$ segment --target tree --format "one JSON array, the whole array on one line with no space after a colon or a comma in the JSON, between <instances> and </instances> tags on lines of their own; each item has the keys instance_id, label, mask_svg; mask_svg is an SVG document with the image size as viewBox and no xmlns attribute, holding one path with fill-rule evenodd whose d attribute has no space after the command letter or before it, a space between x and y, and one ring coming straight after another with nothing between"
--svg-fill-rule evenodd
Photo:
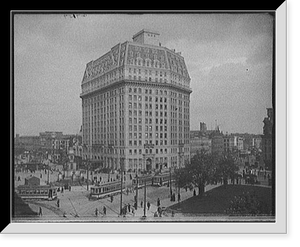
<instances>
[{"instance_id":1,"label":"tree","mask_svg":"<svg viewBox=\"0 0 300 247\"><path fill-rule=\"evenodd\" d=\"M191 181L187 168L184 167L184 168L175 169L173 176L174 179L177 187L178 189L186 187L190 187L189 186L191 183Z\"/></svg>"},{"instance_id":2,"label":"tree","mask_svg":"<svg viewBox=\"0 0 300 247\"><path fill-rule=\"evenodd\" d=\"M237 175L237 171L239 170L238 166L236 164L234 156L230 153L226 153L216 161L216 174L215 174L218 179L222 179L225 186L229 183L227 182L229 178L233 179Z\"/></svg>"},{"instance_id":3,"label":"tree","mask_svg":"<svg viewBox=\"0 0 300 247\"><path fill-rule=\"evenodd\" d=\"M198 192L199 196L204 194L205 186L210 183L214 176L215 170L215 166L214 164L212 155L207 153L207 152L201 150L201 152L197 152L197 154L192 158L191 163L186 165L186 167L188 174L188 178L193 185L197 187L198 187Z\"/></svg>"}]
</instances>

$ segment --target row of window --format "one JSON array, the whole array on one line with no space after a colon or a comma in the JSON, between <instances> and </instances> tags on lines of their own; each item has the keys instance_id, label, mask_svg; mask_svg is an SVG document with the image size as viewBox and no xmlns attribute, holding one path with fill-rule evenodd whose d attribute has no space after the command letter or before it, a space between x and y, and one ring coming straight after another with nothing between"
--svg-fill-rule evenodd
<instances>
[{"instance_id":1,"label":"row of window","mask_svg":"<svg viewBox=\"0 0 300 247\"><path fill-rule=\"evenodd\" d=\"M124 101L124 95L125 91L124 87L120 87L119 89L111 90L109 91L90 98L84 99L82 100L82 104L83 106L87 105L91 105L93 107L107 105L115 103L117 103L117 98L119 98L119 102ZM129 87L128 90L129 93L137 93L142 94L142 93L149 94L149 98L146 98L145 101L152 101L152 98L153 94L156 95L163 95L167 96L168 94L168 90L150 89L145 88L147 89L138 88L134 87L134 88ZM171 102L173 103L177 103L177 98L176 100L177 96L180 104L181 100L179 99L183 99L184 102L188 103L189 99L189 95L188 94L184 94L171 91L169 91L169 95L172 97ZM158 102L158 97L156 97L155 102ZM133 96L135 100L136 98L137 100L137 96ZM130 94L129 99L131 99L132 95ZM162 99L160 99L160 102L162 102ZM166 99L164 99L164 102L166 102ZM139 99L142 100L142 98Z\"/></svg>"},{"instance_id":2,"label":"row of window","mask_svg":"<svg viewBox=\"0 0 300 247\"><path fill-rule=\"evenodd\" d=\"M162 77L162 76L166 77L167 76L167 72L159 71L155 70L155 71L145 69L144 71L143 69L144 74L146 75L150 74L148 75L152 75L152 71L153 73L153 75ZM131 68L129 67L128 69L129 73L138 74L142 74L142 69L138 68L139 69L135 68Z\"/></svg>"}]
</instances>

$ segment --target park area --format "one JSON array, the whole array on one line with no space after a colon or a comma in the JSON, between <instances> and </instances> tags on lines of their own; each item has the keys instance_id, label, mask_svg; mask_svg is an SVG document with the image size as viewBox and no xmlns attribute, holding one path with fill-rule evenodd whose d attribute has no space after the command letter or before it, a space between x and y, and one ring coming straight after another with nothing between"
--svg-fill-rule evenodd
<instances>
[{"instance_id":1,"label":"park area","mask_svg":"<svg viewBox=\"0 0 300 247\"><path fill-rule=\"evenodd\" d=\"M266 187L246 185L223 185L208 191L202 196L194 196L186 200L171 206L168 208L170 209L187 216L194 215L201 216L215 216L219 215L234 216L270 216L272 209L272 190L270 187Z\"/></svg>"}]
</instances>

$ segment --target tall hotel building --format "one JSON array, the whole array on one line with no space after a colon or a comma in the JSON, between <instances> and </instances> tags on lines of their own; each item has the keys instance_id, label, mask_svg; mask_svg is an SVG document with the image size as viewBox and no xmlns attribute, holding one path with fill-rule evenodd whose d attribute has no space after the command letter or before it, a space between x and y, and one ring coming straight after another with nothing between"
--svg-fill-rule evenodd
<instances>
[{"instance_id":1,"label":"tall hotel building","mask_svg":"<svg viewBox=\"0 0 300 247\"><path fill-rule=\"evenodd\" d=\"M102 163L104 167L119 169L122 161L126 170L153 170L183 166L190 158L189 132L190 128L190 78L183 57L174 51L162 46L159 42L159 33L143 29L133 36L133 41L128 41L115 45L105 54L99 58L88 63L85 70L81 86L82 92L80 96L82 101L83 158L96 162Z\"/></svg>"}]
</instances>

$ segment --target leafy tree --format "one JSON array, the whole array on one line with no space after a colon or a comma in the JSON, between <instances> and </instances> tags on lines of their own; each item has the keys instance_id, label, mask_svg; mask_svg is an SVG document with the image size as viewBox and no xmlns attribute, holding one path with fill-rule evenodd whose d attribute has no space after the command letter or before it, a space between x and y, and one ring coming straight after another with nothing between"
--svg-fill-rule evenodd
<instances>
[{"instance_id":1,"label":"leafy tree","mask_svg":"<svg viewBox=\"0 0 300 247\"><path fill-rule=\"evenodd\" d=\"M198 188L198 192L199 196L204 194L205 186L210 183L213 178L214 178L215 168L212 155L204 151L200 151L202 152L197 152L197 154L191 159L191 163L186 165L186 167L188 174L187 178L192 184Z\"/></svg>"},{"instance_id":2,"label":"leafy tree","mask_svg":"<svg viewBox=\"0 0 300 247\"><path fill-rule=\"evenodd\" d=\"M223 184L226 186L228 182L227 182L229 178L235 178L239 169L235 161L235 160L234 156L230 153L226 153L216 161L216 172L215 174L218 179L222 179L223 180Z\"/></svg>"},{"instance_id":3,"label":"leafy tree","mask_svg":"<svg viewBox=\"0 0 300 247\"><path fill-rule=\"evenodd\" d=\"M174 180L175 178L177 188L182 188L189 187L190 183L191 185L191 180L189 174L189 173L186 167L182 168L180 168L175 170L173 176Z\"/></svg>"}]
</instances>

